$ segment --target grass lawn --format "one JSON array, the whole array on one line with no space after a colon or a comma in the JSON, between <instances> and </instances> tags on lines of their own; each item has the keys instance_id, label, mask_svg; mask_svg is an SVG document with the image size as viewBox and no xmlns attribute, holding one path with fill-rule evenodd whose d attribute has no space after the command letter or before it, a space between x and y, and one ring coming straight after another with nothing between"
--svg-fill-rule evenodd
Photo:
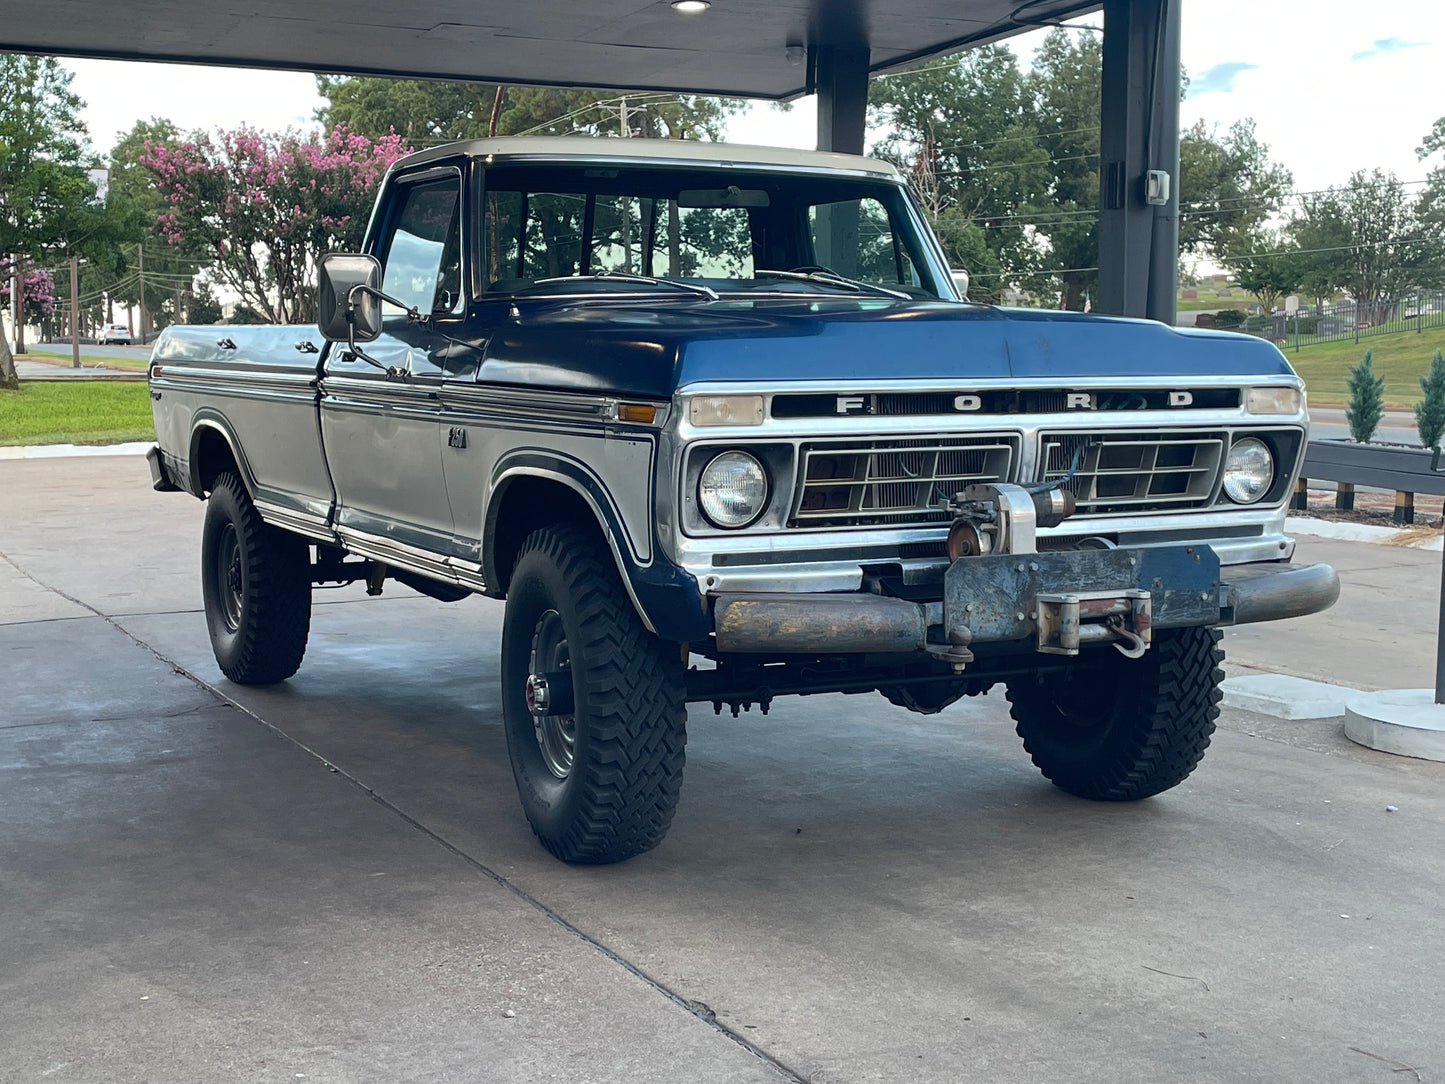
<instances>
[{"instance_id":1,"label":"grass lawn","mask_svg":"<svg viewBox=\"0 0 1445 1084\"><path fill-rule=\"evenodd\" d=\"M110 383L98 381L23 383L18 392L0 390L0 446L66 443L85 444L108 444L155 439L148 386L141 382Z\"/></svg>"},{"instance_id":2,"label":"grass lawn","mask_svg":"<svg viewBox=\"0 0 1445 1084\"><path fill-rule=\"evenodd\" d=\"M1385 399L1388 406L1411 407L1422 397L1417 378L1427 373L1435 349L1445 349L1445 327L1425 328L1423 333L1409 331L1365 337L1357 344L1351 340L1304 346L1297 353L1290 347L1283 348L1286 356L1306 383L1311 403L1344 403L1347 398L1346 382L1349 368L1362 360L1366 349L1373 349L1373 364L1376 372L1385 378Z\"/></svg>"}]
</instances>

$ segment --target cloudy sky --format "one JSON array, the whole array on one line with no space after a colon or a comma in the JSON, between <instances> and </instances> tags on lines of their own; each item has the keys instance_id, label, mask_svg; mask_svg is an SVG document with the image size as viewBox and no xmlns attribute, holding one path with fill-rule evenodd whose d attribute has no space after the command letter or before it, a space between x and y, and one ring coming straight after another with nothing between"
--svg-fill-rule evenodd
<instances>
[{"instance_id":1,"label":"cloudy sky","mask_svg":"<svg viewBox=\"0 0 1445 1084\"><path fill-rule=\"evenodd\" d=\"M1344 182L1352 169L1381 167L1408 181L1422 179L1428 167L1417 160L1413 150L1437 118L1445 114L1445 0L1204 0L1184 0L1183 58L1192 83L1181 113L1186 126L1200 119L1222 126L1252 116L1275 158L1293 170L1298 191ZM308 125L320 101L312 77L300 74L101 61L70 61L95 146L103 150L138 119L162 115L184 128L232 127L244 123L266 128ZM761 103L729 124L731 140L803 147L812 146L814 113L806 98L787 114ZM1027 56L1038 42L1036 34L1013 39L1014 50Z\"/></svg>"}]
</instances>

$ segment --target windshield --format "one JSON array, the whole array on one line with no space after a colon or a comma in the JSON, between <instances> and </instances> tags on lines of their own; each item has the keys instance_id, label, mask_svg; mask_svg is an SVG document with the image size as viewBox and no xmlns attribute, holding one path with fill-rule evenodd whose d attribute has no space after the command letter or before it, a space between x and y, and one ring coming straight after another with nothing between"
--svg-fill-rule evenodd
<instances>
[{"instance_id":1,"label":"windshield","mask_svg":"<svg viewBox=\"0 0 1445 1084\"><path fill-rule=\"evenodd\" d=\"M922 298L952 297L916 227L902 187L885 181L827 176L669 167L602 167L579 164L501 164L486 170L483 239L484 278L489 293L500 294L566 290L648 288L647 278L696 283L720 292L889 292Z\"/></svg>"}]
</instances>

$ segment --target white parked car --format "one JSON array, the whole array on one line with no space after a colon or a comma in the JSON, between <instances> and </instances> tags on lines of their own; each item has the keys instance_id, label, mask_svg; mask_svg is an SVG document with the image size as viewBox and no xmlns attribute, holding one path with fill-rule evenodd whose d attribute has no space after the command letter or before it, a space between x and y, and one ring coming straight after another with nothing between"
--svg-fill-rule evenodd
<instances>
[{"instance_id":1,"label":"white parked car","mask_svg":"<svg viewBox=\"0 0 1445 1084\"><path fill-rule=\"evenodd\" d=\"M119 344L130 345L133 341L131 331L125 324L106 324L99 333L97 341L101 344Z\"/></svg>"}]
</instances>

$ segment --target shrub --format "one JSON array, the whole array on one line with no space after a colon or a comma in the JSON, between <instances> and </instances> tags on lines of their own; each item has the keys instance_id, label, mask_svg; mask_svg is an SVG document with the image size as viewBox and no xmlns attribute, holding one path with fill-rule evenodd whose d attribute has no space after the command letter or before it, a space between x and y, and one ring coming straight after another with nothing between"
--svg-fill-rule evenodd
<instances>
[{"instance_id":1,"label":"shrub","mask_svg":"<svg viewBox=\"0 0 1445 1084\"><path fill-rule=\"evenodd\" d=\"M1437 446L1445 429L1445 357L1440 349L1435 349L1428 374L1418 379L1424 395L1414 408L1418 432L1422 446L1429 448Z\"/></svg>"},{"instance_id":2,"label":"shrub","mask_svg":"<svg viewBox=\"0 0 1445 1084\"><path fill-rule=\"evenodd\" d=\"M1228 309L1215 313L1215 328L1238 328L1246 322L1246 314L1236 309Z\"/></svg>"},{"instance_id":3,"label":"shrub","mask_svg":"<svg viewBox=\"0 0 1445 1084\"><path fill-rule=\"evenodd\" d=\"M1353 440L1361 443L1368 442L1373 436L1383 416L1383 396L1384 378L1374 372L1372 361L1372 350L1367 349L1360 364L1350 369L1347 384L1349 394L1346 412L1346 416Z\"/></svg>"}]
</instances>

